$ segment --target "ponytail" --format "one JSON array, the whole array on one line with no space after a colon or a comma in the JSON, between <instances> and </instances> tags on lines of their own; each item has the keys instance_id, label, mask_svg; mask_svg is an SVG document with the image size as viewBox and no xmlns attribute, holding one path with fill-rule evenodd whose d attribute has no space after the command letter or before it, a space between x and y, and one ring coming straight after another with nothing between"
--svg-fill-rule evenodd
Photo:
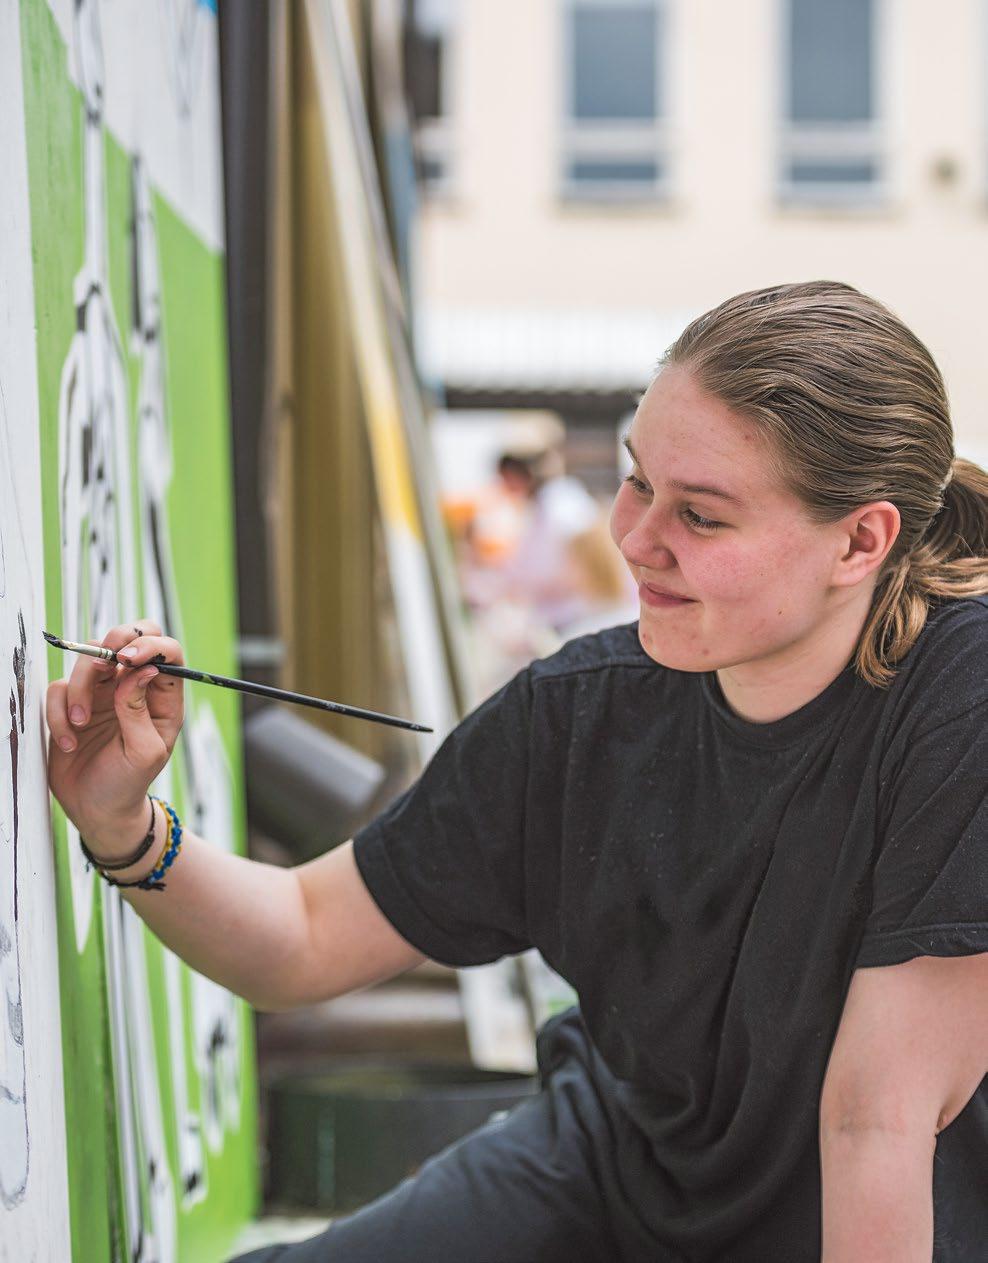
<instances>
[{"instance_id":1,"label":"ponytail","mask_svg":"<svg viewBox=\"0 0 988 1263\"><path fill-rule=\"evenodd\" d=\"M955 599L988 593L988 472L969 460L954 459L941 506L914 547L894 561L878 584L869 617L859 642L856 657L856 670L867 682L880 686L888 685L895 673L892 668L914 645L925 623L932 602L941 599Z\"/></svg>"}]
</instances>

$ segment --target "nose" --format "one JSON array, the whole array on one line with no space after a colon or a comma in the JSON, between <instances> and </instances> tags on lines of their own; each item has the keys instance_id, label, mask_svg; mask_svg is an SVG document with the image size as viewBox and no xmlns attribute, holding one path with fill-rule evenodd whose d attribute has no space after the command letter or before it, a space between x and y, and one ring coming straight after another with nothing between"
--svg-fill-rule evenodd
<instances>
[{"instance_id":1,"label":"nose","mask_svg":"<svg viewBox=\"0 0 988 1263\"><path fill-rule=\"evenodd\" d=\"M620 540L619 548L627 563L633 567L644 567L654 570L666 569L676 566L676 559L670 548L661 541L657 524L649 514L645 514Z\"/></svg>"}]
</instances>

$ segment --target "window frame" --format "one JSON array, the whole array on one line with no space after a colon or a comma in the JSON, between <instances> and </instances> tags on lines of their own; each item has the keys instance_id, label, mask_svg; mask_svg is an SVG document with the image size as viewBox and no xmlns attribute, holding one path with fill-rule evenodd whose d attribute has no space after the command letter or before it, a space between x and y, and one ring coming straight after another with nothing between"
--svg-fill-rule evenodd
<instances>
[{"instance_id":1,"label":"window frame","mask_svg":"<svg viewBox=\"0 0 988 1263\"><path fill-rule=\"evenodd\" d=\"M784 208L815 210L864 210L885 208L893 199L890 90L891 35L890 0L871 0L873 17L872 77L873 87L873 115L869 121L805 123L790 120L790 88L792 65L792 0L777 0L777 63L775 115L776 137L773 175L776 200ZM834 163L872 160L877 168L877 177L869 182L795 181L786 175L786 166L793 161L818 159L832 159Z\"/></svg>"},{"instance_id":2,"label":"window frame","mask_svg":"<svg viewBox=\"0 0 988 1263\"><path fill-rule=\"evenodd\" d=\"M559 104L557 116L559 130L557 184L560 198L568 204L654 204L668 201L671 194L671 131L670 127L672 71L671 38L672 25L671 0L559 0L558 21L560 57ZM580 8L608 9L631 7L656 13L655 61L657 84L657 113L651 122L631 119L592 121L575 119L573 15ZM653 181L634 182L618 179L576 180L567 171L575 161L607 161L616 159L647 162L656 161L658 173Z\"/></svg>"}]
</instances>

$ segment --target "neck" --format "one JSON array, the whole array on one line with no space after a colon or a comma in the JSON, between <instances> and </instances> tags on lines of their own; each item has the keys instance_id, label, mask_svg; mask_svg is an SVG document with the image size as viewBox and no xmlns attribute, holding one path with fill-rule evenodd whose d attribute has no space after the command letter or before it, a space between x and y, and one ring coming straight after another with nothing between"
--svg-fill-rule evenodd
<instances>
[{"instance_id":1,"label":"neck","mask_svg":"<svg viewBox=\"0 0 988 1263\"><path fill-rule=\"evenodd\" d=\"M848 664L853 656L870 609L871 595L871 591L835 610L830 617L819 620L808 635L768 657L716 670L716 674L725 700L740 717L756 723L771 723L801 708L826 689Z\"/></svg>"}]
</instances>

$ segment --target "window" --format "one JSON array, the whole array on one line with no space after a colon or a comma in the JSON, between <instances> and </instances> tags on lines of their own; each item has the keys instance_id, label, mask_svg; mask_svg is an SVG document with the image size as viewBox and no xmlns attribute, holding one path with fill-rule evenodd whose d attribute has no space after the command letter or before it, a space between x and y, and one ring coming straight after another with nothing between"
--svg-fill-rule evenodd
<instances>
[{"instance_id":1,"label":"window","mask_svg":"<svg viewBox=\"0 0 988 1263\"><path fill-rule=\"evenodd\" d=\"M787 35L784 59L784 113L780 152L779 188L784 200L801 204L830 205L872 204L885 194L885 155L879 105L878 11L882 0L786 0Z\"/></svg>"},{"instance_id":2,"label":"window","mask_svg":"<svg viewBox=\"0 0 988 1263\"><path fill-rule=\"evenodd\" d=\"M406 81L415 130L414 139L418 170L424 186L433 190L447 190L451 183L452 155L449 89L450 74L449 57L455 0L407 0L406 43L405 47Z\"/></svg>"},{"instance_id":3,"label":"window","mask_svg":"<svg viewBox=\"0 0 988 1263\"><path fill-rule=\"evenodd\" d=\"M566 0L564 42L564 115L561 176L564 195L582 199L648 199L665 194L668 175L663 96L665 41L663 0Z\"/></svg>"}]
</instances>

